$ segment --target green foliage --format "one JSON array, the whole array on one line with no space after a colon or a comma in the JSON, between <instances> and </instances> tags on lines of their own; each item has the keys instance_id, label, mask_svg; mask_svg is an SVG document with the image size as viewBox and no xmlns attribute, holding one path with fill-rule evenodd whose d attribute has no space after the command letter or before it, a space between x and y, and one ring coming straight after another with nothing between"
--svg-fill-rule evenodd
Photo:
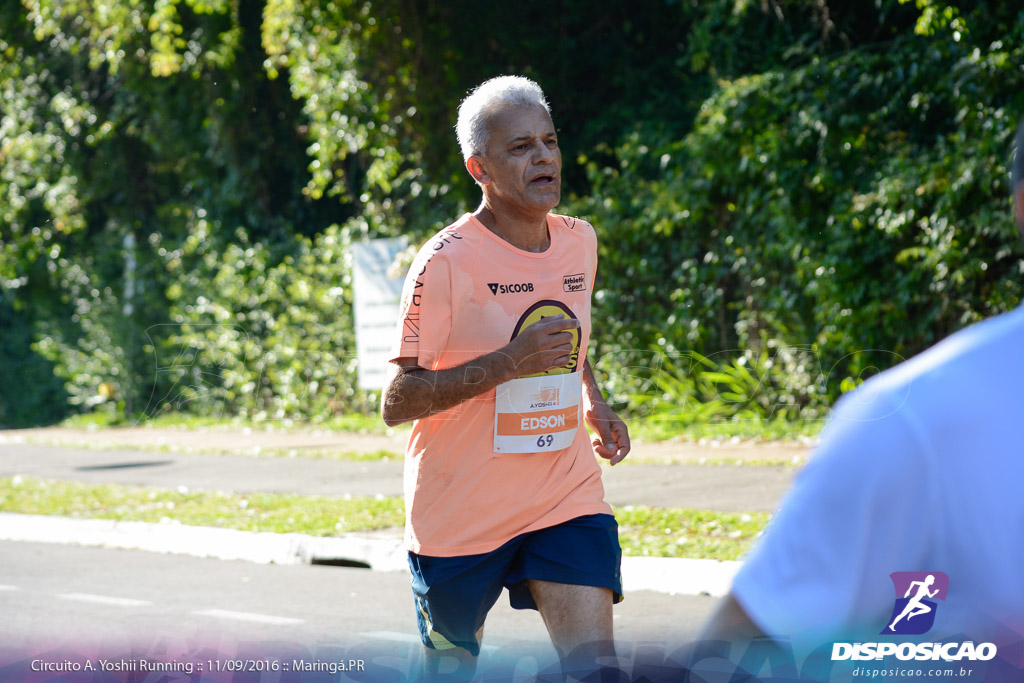
<instances>
[{"instance_id":1,"label":"green foliage","mask_svg":"<svg viewBox=\"0 0 1024 683\"><path fill-rule=\"evenodd\" d=\"M544 85L564 144L564 212L589 217L602 236L593 347L615 401L638 415L665 410L667 376L693 395L691 420L779 417L815 421L839 393L972 321L1010 309L1021 301L1024 252L1012 233L1003 168L1022 100L1022 13L1013 2L957 3L934 0L829 3L818 0L676 0L635 8L610 0L538 5L280 0L0 0L0 95L0 283L18 329L0 348L0 364L42 356L14 387L38 386L24 405L43 405L53 394L30 374L52 365L73 411L103 410L111 421L176 409L260 419L321 419L376 403L355 388L347 244L368 237L406 234L414 244L477 203L480 194L463 169L452 131L457 103L466 91L489 76L517 71ZM713 361L667 375L662 361L684 356ZM536 10L546 21L521 21Z\"/></svg>"},{"instance_id":2,"label":"green foliage","mask_svg":"<svg viewBox=\"0 0 1024 683\"><path fill-rule=\"evenodd\" d=\"M170 335L158 329L150 330L153 338L167 340L158 349L157 371L174 385L162 397L155 397L146 412L150 418L168 410L188 409L209 416L237 416L258 420L311 419L322 421L353 409L363 398L354 387L356 382L350 270L346 265L352 227L331 226L312 240L298 236L289 243L278 243L273 249L287 250L282 257L265 244L251 243L243 231L238 231L231 242L217 243L214 226L198 216L182 249L172 255L167 264L175 283L168 291L173 326Z\"/></svg>"},{"instance_id":3,"label":"green foliage","mask_svg":"<svg viewBox=\"0 0 1024 683\"><path fill-rule=\"evenodd\" d=\"M271 243L316 233L353 213L334 202L315 202L299 192L306 182L305 143L295 122L300 112L285 83L276 84L264 75L259 35L260 7L251 3L203 2L161 3L154 7L124 2L89 3L53 0L30 3L4 2L3 83L13 113L3 118L2 224L0 228L0 274L17 307L33 310L37 351L54 363L73 404L81 409L96 404L98 386L106 381L115 387L114 412L137 414L173 388L153 365L175 328L167 292L179 287L181 273L165 267L189 236L190 216L203 215Z\"/></svg>"},{"instance_id":4,"label":"green foliage","mask_svg":"<svg viewBox=\"0 0 1024 683\"><path fill-rule=\"evenodd\" d=\"M0 428L32 427L57 422L68 413L67 399L61 383L55 374L53 366L31 349L32 335L31 321L15 311L6 299L0 297L0 329L4 330L0 338L0 422Z\"/></svg>"},{"instance_id":5,"label":"green foliage","mask_svg":"<svg viewBox=\"0 0 1024 683\"><path fill-rule=\"evenodd\" d=\"M1012 227L1004 169L1017 114L1022 110L1019 38L964 45L965 32L949 27L949 33L925 39L911 33L898 35L881 49L872 45L810 60L802 66L753 74L723 82L705 102L691 132L685 138L656 145L634 134L617 147L618 167L589 164L593 192L572 205L602 229L602 269L595 315L607 324L600 347L607 374L620 378L620 395L651 389L645 367L657 366L652 345L670 354L715 351L726 365L769 347L802 349L821 372L789 375L798 393L823 392L796 402L818 408L856 380L897 363L968 323L1014 307L1022 297L1023 252ZM958 23L979 26L966 35L978 37L1006 29L998 22L1017 13L972 13ZM718 415L724 407L710 402L704 408Z\"/></svg>"},{"instance_id":6,"label":"green foliage","mask_svg":"<svg viewBox=\"0 0 1024 683\"><path fill-rule=\"evenodd\" d=\"M633 416L647 422L672 422L678 430L695 424L709 424L720 422L762 424L776 419L784 423L815 422L824 418L827 406L823 384L824 376L813 355L805 348L777 348L773 341L762 342L758 352L748 349L730 360L723 360L725 352L710 358L693 351L670 357L664 350L657 348L649 377L651 389L629 397Z\"/></svg>"}]
</instances>

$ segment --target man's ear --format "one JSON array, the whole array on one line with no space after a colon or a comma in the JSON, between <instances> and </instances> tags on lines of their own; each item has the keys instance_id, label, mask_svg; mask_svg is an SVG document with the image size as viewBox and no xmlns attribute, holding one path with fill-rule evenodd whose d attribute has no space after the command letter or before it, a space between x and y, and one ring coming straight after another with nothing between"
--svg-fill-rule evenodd
<instances>
[{"instance_id":1,"label":"man's ear","mask_svg":"<svg viewBox=\"0 0 1024 683\"><path fill-rule=\"evenodd\" d=\"M488 185L491 181L489 175L481 159L474 154L467 159L465 164L468 171L477 183L481 185Z\"/></svg>"}]
</instances>

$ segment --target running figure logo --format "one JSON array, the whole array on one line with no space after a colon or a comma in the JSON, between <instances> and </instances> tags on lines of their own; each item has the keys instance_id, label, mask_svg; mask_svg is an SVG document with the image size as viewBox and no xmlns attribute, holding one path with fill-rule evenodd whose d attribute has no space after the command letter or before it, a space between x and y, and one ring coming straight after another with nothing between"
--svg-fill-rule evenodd
<instances>
[{"instance_id":1,"label":"running figure logo","mask_svg":"<svg viewBox=\"0 0 1024 683\"><path fill-rule=\"evenodd\" d=\"M924 634L932 628L936 616L937 604L934 599L945 600L948 591L949 579L944 572L895 572L889 576L893 582L897 597L889 623L881 633L887 635L895 634L906 635L917 635Z\"/></svg>"}]
</instances>

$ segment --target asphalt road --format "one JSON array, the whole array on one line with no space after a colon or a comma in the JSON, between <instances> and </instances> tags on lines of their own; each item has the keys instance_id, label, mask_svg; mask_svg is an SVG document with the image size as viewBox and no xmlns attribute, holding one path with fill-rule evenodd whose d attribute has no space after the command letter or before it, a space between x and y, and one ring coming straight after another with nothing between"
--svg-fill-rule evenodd
<instances>
[{"instance_id":1,"label":"asphalt road","mask_svg":"<svg viewBox=\"0 0 1024 683\"><path fill-rule=\"evenodd\" d=\"M53 479L154 486L158 487L221 490L244 492L263 491L332 496L402 495L402 461L351 461L330 459L194 454L122 449L82 449L0 442L0 476L28 475ZM795 467L748 465L625 464L613 468L605 466L603 477L608 502L614 505L642 504L657 507L683 507L731 512L773 512L796 472Z\"/></svg>"},{"instance_id":2,"label":"asphalt road","mask_svg":"<svg viewBox=\"0 0 1024 683\"><path fill-rule=\"evenodd\" d=\"M420 649L406 573L306 565L266 565L144 552L25 542L0 543L0 680L71 680L47 667L91 663L157 661L206 666L203 680L298 681L281 665L326 665L358 660L364 672L302 676L300 680L404 680L412 670ZM401 495L402 462L220 455L123 448L74 448L27 444L0 438L0 476L29 475L53 479L197 489L282 492L327 495ZM695 465L676 460L669 464L630 464L604 470L607 499L615 505L639 504L731 511L772 511L796 474L792 467ZM614 612L620 665L665 661L671 677L673 655L686 649L717 603L716 597L631 591ZM488 619L480 672L498 680L524 680L554 664L555 656L538 613L513 611L503 597ZM251 666L278 666L246 677L227 669L241 661ZM139 671L136 680L149 680Z\"/></svg>"},{"instance_id":3,"label":"asphalt road","mask_svg":"<svg viewBox=\"0 0 1024 683\"><path fill-rule=\"evenodd\" d=\"M135 661L145 657L152 660L214 662L213 667L232 666L236 659L318 662L362 660L368 672L376 667L379 680L399 680L410 670L419 650L407 573L305 565L283 566L199 559L185 556L32 543L0 542L0 680L17 680L33 662ZM617 649L622 658L676 651L690 641L717 603L716 598L633 591L615 610ZM512 610L503 597L488 618L481 671L497 661L526 672L540 670L554 662L554 653L537 612Z\"/></svg>"}]
</instances>

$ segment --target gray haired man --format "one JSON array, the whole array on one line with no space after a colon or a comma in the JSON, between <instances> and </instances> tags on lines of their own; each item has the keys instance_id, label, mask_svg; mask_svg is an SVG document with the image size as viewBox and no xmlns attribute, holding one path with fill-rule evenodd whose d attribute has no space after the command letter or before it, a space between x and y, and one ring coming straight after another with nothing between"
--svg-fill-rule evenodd
<instances>
[{"instance_id":1,"label":"gray haired man","mask_svg":"<svg viewBox=\"0 0 1024 683\"><path fill-rule=\"evenodd\" d=\"M421 249L407 277L393 355L394 372L384 392L382 415L387 424L414 423L406 454L406 535L419 630L426 649L426 674L435 673L445 654L460 660L462 676L473 676L486 614L507 587L513 608L539 610L566 671L579 673L595 668L598 657L612 654L612 604L622 599L617 526L606 501L595 454L617 464L631 449L627 426L606 404L586 357L591 329L590 302L598 262L595 230L583 220L551 213L560 201L562 159L557 135L542 91L529 79L508 76L489 80L473 91L460 105L457 132L467 169L482 190L482 204L433 236Z\"/></svg>"}]
</instances>

